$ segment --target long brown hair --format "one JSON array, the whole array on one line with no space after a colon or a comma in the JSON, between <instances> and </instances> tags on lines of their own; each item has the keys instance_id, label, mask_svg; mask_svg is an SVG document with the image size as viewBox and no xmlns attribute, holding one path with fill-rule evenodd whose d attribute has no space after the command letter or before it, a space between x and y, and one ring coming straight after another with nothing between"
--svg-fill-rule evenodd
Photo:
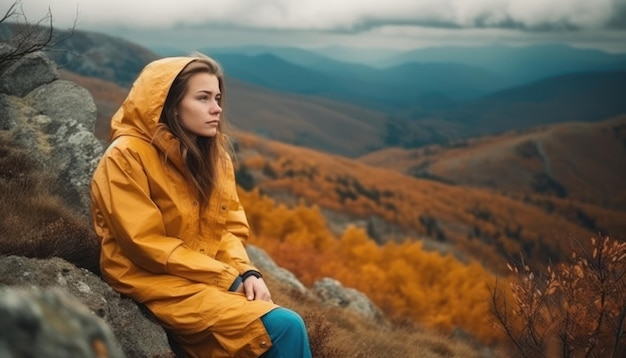
<instances>
[{"instance_id":1,"label":"long brown hair","mask_svg":"<svg viewBox=\"0 0 626 358\"><path fill-rule=\"evenodd\" d=\"M203 54L194 54L195 59L186 66L175 79L166 98L160 120L160 127L165 126L180 140L180 152L187 171L185 174L196 188L202 206L207 205L210 196L216 186L217 170L217 164L232 157L232 145L227 134L229 128L225 114L225 101L226 97L223 72L221 67L217 61ZM199 73L208 73L217 77L221 94L221 104L222 110L218 127L218 131L215 137L195 137L182 127L181 122L175 115L177 105L184 96L190 78Z\"/></svg>"}]
</instances>

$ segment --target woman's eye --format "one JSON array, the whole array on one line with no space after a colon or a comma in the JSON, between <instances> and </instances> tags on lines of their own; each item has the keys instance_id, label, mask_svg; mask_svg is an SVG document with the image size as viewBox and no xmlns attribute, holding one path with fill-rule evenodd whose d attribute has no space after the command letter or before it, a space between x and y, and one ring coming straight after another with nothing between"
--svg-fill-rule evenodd
<instances>
[{"instance_id":1,"label":"woman's eye","mask_svg":"<svg viewBox=\"0 0 626 358\"><path fill-rule=\"evenodd\" d=\"M221 96L217 96L215 99L218 104L221 105L222 99L222 97Z\"/></svg>"}]
</instances>

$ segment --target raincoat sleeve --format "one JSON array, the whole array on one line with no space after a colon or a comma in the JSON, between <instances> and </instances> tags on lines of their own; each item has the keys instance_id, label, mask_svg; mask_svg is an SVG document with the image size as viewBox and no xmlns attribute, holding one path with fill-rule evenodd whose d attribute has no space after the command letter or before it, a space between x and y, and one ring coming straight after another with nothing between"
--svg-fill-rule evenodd
<instances>
[{"instance_id":1,"label":"raincoat sleeve","mask_svg":"<svg viewBox=\"0 0 626 358\"><path fill-rule=\"evenodd\" d=\"M241 274L250 270L260 271L252 265L245 249L249 235L249 229L247 219L242 205L237 201L238 206L236 210L230 211L226 221L227 229L224 239L224 243L226 248L226 253L229 257L232 264L238 271Z\"/></svg>"},{"instance_id":2,"label":"raincoat sleeve","mask_svg":"<svg viewBox=\"0 0 626 358\"><path fill-rule=\"evenodd\" d=\"M155 273L166 273L182 277L194 281L214 285L228 289L239 273L234 267L194 251L185 247L180 239L166 236L166 229L159 209L151 199L148 179L140 158L134 153L113 148L104 158L93 180L92 194L98 207L117 242L128 257L139 267Z\"/></svg>"},{"instance_id":3,"label":"raincoat sleeve","mask_svg":"<svg viewBox=\"0 0 626 358\"><path fill-rule=\"evenodd\" d=\"M228 157L226 168L228 172L227 177L233 179L227 181L228 184L226 188L229 197L233 198L229 206L229 210L226 219L226 228L221 247L222 255L226 257L226 261L231 263L241 275L250 270L260 271L252 265L245 249L249 236L249 226L244 209L238 197L232 160Z\"/></svg>"}]
</instances>

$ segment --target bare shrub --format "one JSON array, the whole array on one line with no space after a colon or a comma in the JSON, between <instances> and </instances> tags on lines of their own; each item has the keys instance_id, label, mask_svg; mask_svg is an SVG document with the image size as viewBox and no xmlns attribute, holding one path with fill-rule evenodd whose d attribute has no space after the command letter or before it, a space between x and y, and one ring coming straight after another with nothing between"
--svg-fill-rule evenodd
<instances>
[{"instance_id":1,"label":"bare shrub","mask_svg":"<svg viewBox=\"0 0 626 358\"><path fill-rule=\"evenodd\" d=\"M573 251L569 262L548 267L546 273L536 274L526 264L508 266L514 277L510 285L512 295L508 298L503 287L495 286L491 293L492 308L497 321L506 334L512 346L511 353L523 357L623 357L626 353L626 341L624 333L626 316L626 243L617 241L606 236L597 236L590 239L590 248L586 250L580 245Z\"/></svg>"}]
</instances>

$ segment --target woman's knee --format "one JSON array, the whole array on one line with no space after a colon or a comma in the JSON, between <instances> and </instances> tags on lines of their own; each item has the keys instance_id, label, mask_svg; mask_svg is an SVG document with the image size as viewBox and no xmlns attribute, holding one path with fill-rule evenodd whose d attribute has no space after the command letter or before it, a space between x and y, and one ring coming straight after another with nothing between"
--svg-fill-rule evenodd
<instances>
[{"instance_id":1,"label":"woman's knee","mask_svg":"<svg viewBox=\"0 0 626 358\"><path fill-rule=\"evenodd\" d=\"M295 312L286 308L280 307L269 312L261 318L269 334L272 339L277 338L285 334L290 333L294 335L305 334L306 336L306 328L303 319Z\"/></svg>"},{"instance_id":2,"label":"woman's knee","mask_svg":"<svg viewBox=\"0 0 626 358\"><path fill-rule=\"evenodd\" d=\"M285 358L289 357L310 358L311 354L306 328L303 319L295 312L285 308L280 307L273 310L261 318L272 341L272 346L268 352L262 356L265 358Z\"/></svg>"}]
</instances>

